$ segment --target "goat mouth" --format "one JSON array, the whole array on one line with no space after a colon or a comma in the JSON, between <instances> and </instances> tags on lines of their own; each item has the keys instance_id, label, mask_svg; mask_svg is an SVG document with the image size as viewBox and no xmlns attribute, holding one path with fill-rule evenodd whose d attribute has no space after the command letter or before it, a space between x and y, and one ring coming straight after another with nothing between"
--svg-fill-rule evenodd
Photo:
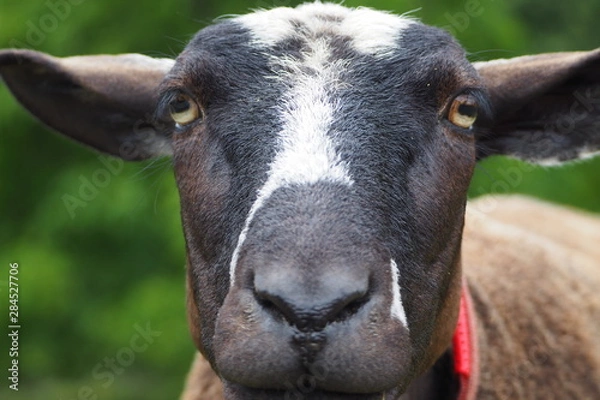
<instances>
[{"instance_id":1,"label":"goat mouth","mask_svg":"<svg viewBox=\"0 0 600 400\"><path fill-rule=\"evenodd\" d=\"M300 382L296 387L291 387L287 390L265 390L249 388L241 386L231 387L226 388L225 395L225 400L246 400L250 399L273 400L367 400L382 400L396 398L390 393L370 393L366 394L358 393L345 393L310 389L310 386L304 386L304 383Z\"/></svg>"},{"instance_id":2,"label":"goat mouth","mask_svg":"<svg viewBox=\"0 0 600 400\"><path fill-rule=\"evenodd\" d=\"M384 392L403 386L412 374L414 354L410 337L404 325L389 317L389 303L377 299L368 301L352 318L329 323L321 330L301 328L268 317L264 309L258 306L253 293L241 290L229 293L217 321L212 342L216 368L223 380L233 386L245 388L243 395L227 397L233 399L311 399L381 399ZM258 390L260 395L250 396L248 390ZM239 309L248 310L240 314Z\"/></svg>"}]
</instances>

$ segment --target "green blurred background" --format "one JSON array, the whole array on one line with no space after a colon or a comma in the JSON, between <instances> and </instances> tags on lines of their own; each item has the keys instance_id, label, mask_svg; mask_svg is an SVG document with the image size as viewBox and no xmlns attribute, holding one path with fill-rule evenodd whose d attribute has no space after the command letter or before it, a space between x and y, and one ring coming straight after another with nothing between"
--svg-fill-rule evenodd
<instances>
[{"instance_id":1,"label":"green blurred background","mask_svg":"<svg viewBox=\"0 0 600 400\"><path fill-rule=\"evenodd\" d=\"M98 155L50 132L18 106L4 86L0 85L0 300L0 322L6 327L8 263L19 262L20 275L20 392L7 390L6 333L0 338L0 399L95 399L131 399L160 400L177 398L194 351L188 334L184 309L184 251L177 194L169 160L128 164L82 208L71 218L63 203L63 194L77 195L83 180L90 180L99 169L105 168ZM117 0L1 0L0 5L0 47L26 47L61 56L98 53L138 52L154 56L175 56L195 32L223 14L241 14L252 8L296 5L296 1L183 0L132 2ZM511 57L529 53L591 49L600 45L600 1L524 0L506 1L480 0L345 1L348 6L362 5L403 13L411 10L427 24L449 27L475 60ZM489 192L521 192L594 211L600 212L600 159L556 169L534 168L498 157L480 164L471 188L472 197ZM161 333L144 350L132 351L131 343L140 327L148 327ZM120 360L113 371L105 363L111 358Z\"/></svg>"}]
</instances>

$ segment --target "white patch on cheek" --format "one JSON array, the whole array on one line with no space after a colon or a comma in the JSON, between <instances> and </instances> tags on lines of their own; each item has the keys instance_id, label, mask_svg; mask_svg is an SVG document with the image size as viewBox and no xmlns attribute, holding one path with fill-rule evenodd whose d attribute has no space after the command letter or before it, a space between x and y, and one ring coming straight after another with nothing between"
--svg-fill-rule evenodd
<instances>
[{"instance_id":1,"label":"white patch on cheek","mask_svg":"<svg viewBox=\"0 0 600 400\"><path fill-rule=\"evenodd\" d=\"M405 310L402 303L401 291L399 283L399 273L398 268L396 262L392 259L390 263L391 272L392 278L392 286L391 284L392 293L391 316L400 321L408 330L408 325Z\"/></svg>"}]
</instances>

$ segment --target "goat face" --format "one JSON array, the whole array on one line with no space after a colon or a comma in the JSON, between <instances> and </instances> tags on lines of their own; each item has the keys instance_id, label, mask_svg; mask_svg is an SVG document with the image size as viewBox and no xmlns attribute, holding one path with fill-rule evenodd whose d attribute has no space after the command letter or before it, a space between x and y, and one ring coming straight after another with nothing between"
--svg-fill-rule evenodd
<instances>
[{"instance_id":1,"label":"goat face","mask_svg":"<svg viewBox=\"0 0 600 400\"><path fill-rule=\"evenodd\" d=\"M444 32L405 19L365 10L350 11L338 6L312 6L294 10L280 9L249 15L202 30L186 48L162 85L161 114L194 115L173 128L174 165L181 193L183 218L188 249L193 323L200 346L226 380L248 387L283 390L306 374L314 373L316 389L337 392L374 393L404 385L447 347L457 307L458 258L466 192L476 157L470 117L483 92L474 69L466 60L461 48ZM464 126L454 125L448 118L449 111L466 120Z\"/></svg>"},{"instance_id":2,"label":"goat face","mask_svg":"<svg viewBox=\"0 0 600 400\"><path fill-rule=\"evenodd\" d=\"M533 161L573 159L600 149L600 134L590 129L600 111L593 108L576 120L576 128L567 132L556 122L573 110L574 91L598 84L599 52L572 53L520 58L471 66L459 45L443 31L391 14L317 3L293 9L281 8L224 21L200 31L174 63L140 56L101 56L58 59L27 50L0 52L0 73L17 98L45 122L76 139L123 158L134 159L172 153L180 195L188 256L188 305L191 330L198 347L224 380L227 398L278 398L297 383L326 398L381 398L381 394L399 395L415 377L427 369L448 347L456 319L460 281L460 245L467 188L476 160L491 154L509 154ZM497 111L494 123L487 117L488 103Z\"/></svg>"}]
</instances>

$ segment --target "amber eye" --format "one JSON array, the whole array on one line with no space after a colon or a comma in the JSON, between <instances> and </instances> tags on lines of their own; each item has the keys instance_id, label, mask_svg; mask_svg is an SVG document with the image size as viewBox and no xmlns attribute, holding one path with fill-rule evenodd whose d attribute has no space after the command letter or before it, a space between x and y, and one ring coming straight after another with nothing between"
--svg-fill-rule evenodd
<instances>
[{"instance_id":1,"label":"amber eye","mask_svg":"<svg viewBox=\"0 0 600 400\"><path fill-rule=\"evenodd\" d=\"M183 126L191 123L202 117L202 111L195 101L190 96L183 94L179 94L171 100L169 104L169 110L171 118L179 125Z\"/></svg>"},{"instance_id":2,"label":"amber eye","mask_svg":"<svg viewBox=\"0 0 600 400\"><path fill-rule=\"evenodd\" d=\"M453 124L464 129L471 129L477 119L478 111L478 106L474 97L467 94L463 94L456 97L452 102L449 109L447 119Z\"/></svg>"}]
</instances>

